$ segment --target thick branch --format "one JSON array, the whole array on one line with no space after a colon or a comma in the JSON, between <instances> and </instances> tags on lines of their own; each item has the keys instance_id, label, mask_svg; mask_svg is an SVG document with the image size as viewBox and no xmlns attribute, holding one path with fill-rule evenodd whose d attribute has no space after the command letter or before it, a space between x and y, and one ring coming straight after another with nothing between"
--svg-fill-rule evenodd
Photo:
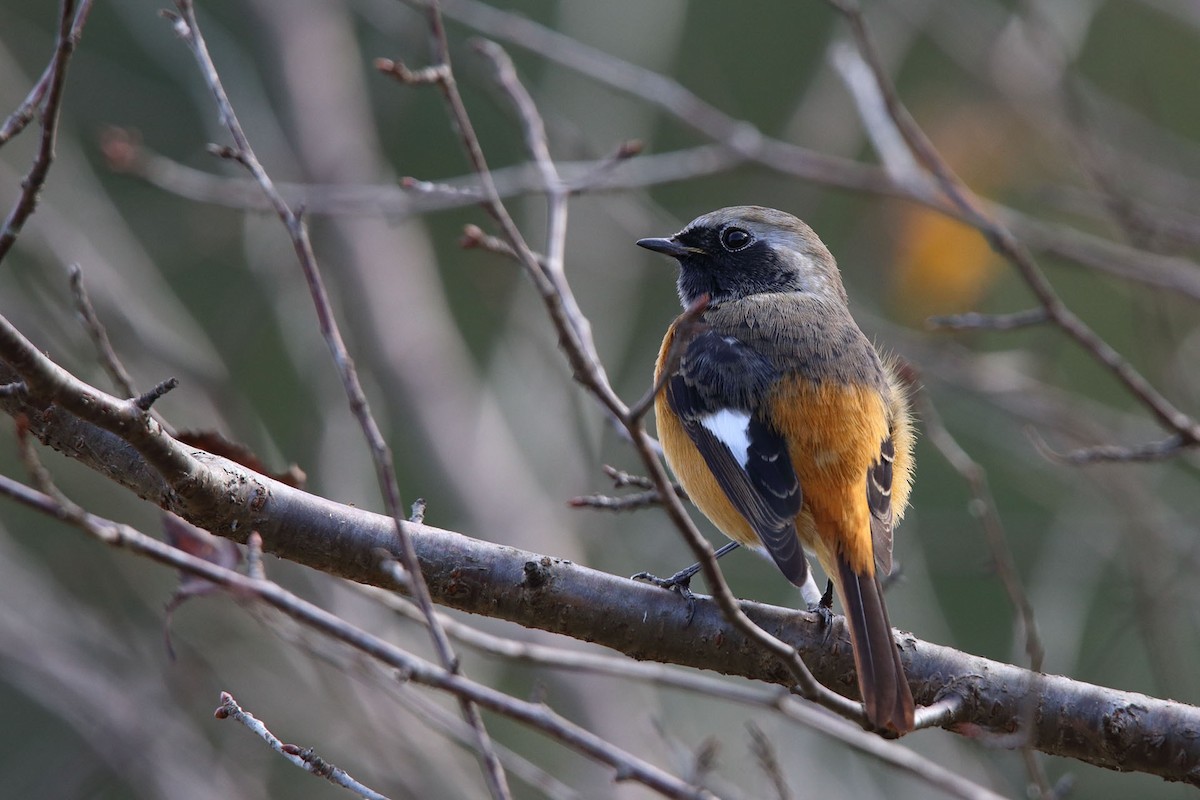
<instances>
[{"instance_id":1,"label":"thick branch","mask_svg":"<svg viewBox=\"0 0 1200 800\"><path fill-rule=\"evenodd\" d=\"M691 625L686 625L687 605L672 593L568 562L413 523L413 541L432 596L440 604L598 643L638 659L680 664L790 686L794 679L781 662L728 623L711 599L700 598ZM1200 784L1200 708L1088 684L1058 676L1037 676L1025 670L905 636L901 638L904 664L918 701L926 705L951 694L964 698L964 712L950 729L968 736L1015 729L1029 702L1035 709L1029 743L1039 750L1114 769L1153 773L1166 779ZM258 529L268 552L353 581L390 587L391 581L380 567L380 550L394 555L398 548L391 518L333 502L280 484L216 456L194 450L193 459L212 476L202 485L217 488L205 503L167 492L156 472L122 440L56 407L41 410L17 395L0 397L7 413L27 415L32 431L45 443L111 476L117 463L125 486L204 528L239 542ZM828 637L814 614L743 601L741 607L759 626L797 648L820 682L850 695L854 692L853 661L844 622L836 616Z\"/></svg>"}]
</instances>

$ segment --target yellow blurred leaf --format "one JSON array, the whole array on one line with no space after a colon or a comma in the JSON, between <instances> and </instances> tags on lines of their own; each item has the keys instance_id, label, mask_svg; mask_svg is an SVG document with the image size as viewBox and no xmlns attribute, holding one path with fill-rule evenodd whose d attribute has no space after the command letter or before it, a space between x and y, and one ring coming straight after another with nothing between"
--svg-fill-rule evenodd
<instances>
[{"instance_id":1,"label":"yellow blurred leaf","mask_svg":"<svg viewBox=\"0 0 1200 800\"><path fill-rule=\"evenodd\" d=\"M899 317L916 323L931 315L959 313L976 308L997 274L999 264L983 236L974 229L940 214L920 209L913 209L902 216L895 264L893 298Z\"/></svg>"}]
</instances>

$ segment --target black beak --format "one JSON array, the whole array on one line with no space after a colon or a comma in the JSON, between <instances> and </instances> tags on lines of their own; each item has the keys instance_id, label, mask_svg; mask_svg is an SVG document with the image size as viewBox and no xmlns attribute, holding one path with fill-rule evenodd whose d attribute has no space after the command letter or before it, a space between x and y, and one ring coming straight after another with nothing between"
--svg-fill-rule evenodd
<instances>
[{"instance_id":1,"label":"black beak","mask_svg":"<svg viewBox=\"0 0 1200 800\"><path fill-rule=\"evenodd\" d=\"M638 246L676 258L681 258L691 254L691 251L671 238L644 238L635 242Z\"/></svg>"}]
</instances>

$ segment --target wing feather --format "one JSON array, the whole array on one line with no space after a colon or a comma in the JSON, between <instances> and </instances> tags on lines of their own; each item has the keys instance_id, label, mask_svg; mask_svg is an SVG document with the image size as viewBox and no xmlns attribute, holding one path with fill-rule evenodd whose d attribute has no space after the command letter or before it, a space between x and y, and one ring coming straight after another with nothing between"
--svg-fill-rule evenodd
<instances>
[{"instance_id":1,"label":"wing feather","mask_svg":"<svg viewBox=\"0 0 1200 800\"><path fill-rule=\"evenodd\" d=\"M892 570L893 527L894 518L891 501L895 454L894 440L890 437L881 443L879 458L869 469L867 475L867 499L871 514L871 530L876 569L881 577L889 575Z\"/></svg>"},{"instance_id":2,"label":"wing feather","mask_svg":"<svg viewBox=\"0 0 1200 800\"><path fill-rule=\"evenodd\" d=\"M691 339L666 385L667 400L732 505L747 520L770 555L787 578L796 585L803 585L807 576L807 561L793 525L802 505L802 492L783 437L771 428L757 413L777 374L770 361L734 337L721 336L710 330Z\"/></svg>"}]
</instances>

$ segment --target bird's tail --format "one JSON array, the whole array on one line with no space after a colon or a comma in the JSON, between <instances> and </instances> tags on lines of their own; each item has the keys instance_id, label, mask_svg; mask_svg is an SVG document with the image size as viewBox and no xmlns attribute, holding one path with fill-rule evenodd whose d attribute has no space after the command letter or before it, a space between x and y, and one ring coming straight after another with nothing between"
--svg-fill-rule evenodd
<instances>
[{"instance_id":1,"label":"bird's tail","mask_svg":"<svg viewBox=\"0 0 1200 800\"><path fill-rule=\"evenodd\" d=\"M840 577L839 588L849 627L860 691L868 721L877 729L902 734L912 731L914 724L914 702L892 633L882 594L882 589L877 575L859 575L840 554L837 559Z\"/></svg>"}]
</instances>

